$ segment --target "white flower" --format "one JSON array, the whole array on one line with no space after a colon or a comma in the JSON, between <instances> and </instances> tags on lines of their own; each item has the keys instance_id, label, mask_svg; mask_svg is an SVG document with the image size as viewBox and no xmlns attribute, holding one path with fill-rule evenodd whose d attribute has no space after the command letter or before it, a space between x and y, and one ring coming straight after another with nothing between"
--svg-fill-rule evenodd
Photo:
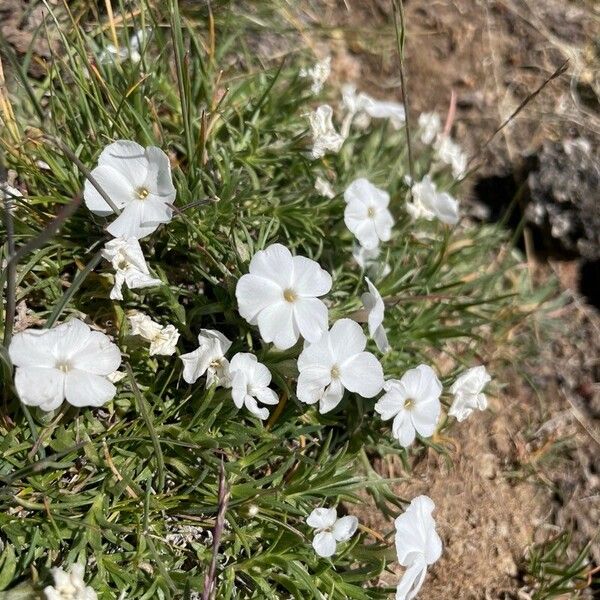
<instances>
[{"instance_id":1,"label":"white flower","mask_svg":"<svg viewBox=\"0 0 600 600\"><path fill-rule=\"evenodd\" d=\"M321 105L313 112L308 115L309 122L313 139L313 147L311 155L315 159L323 157L328 152L338 153L346 138L337 132L332 122L333 111L329 105Z\"/></svg>"},{"instance_id":2,"label":"white flower","mask_svg":"<svg viewBox=\"0 0 600 600\"><path fill-rule=\"evenodd\" d=\"M121 288L125 284L131 289L150 287L163 284L161 280L151 277L138 240L134 237L116 238L106 243L101 255L107 260L111 262L115 271L115 282L112 290L110 294L110 298L119 300L123 299Z\"/></svg>"},{"instance_id":3,"label":"white flower","mask_svg":"<svg viewBox=\"0 0 600 600\"><path fill-rule=\"evenodd\" d=\"M61 568L52 568L51 571L54 581L54 585L45 587L44 592L45 600L97 600L97 595L93 588L86 586L83 578L84 574L84 566L79 563L75 563L68 574Z\"/></svg>"},{"instance_id":4,"label":"white flower","mask_svg":"<svg viewBox=\"0 0 600 600\"><path fill-rule=\"evenodd\" d=\"M138 335L150 342L149 355L171 355L175 353L176 349L176 345L180 335L176 328L172 325L163 326L152 320L148 315L135 311L128 315L131 328L131 335Z\"/></svg>"},{"instance_id":5,"label":"white flower","mask_svg":"<svg viewBox=\"0 0 600 600\"><path fill-rule=\"evenodd\" d=\"M420 218L431 220L437 218L444 223L450 225L455 225L459 219L459 211L458 202L449 194L444 192L440 193L429 175L426 175L421 182L415 183L412 187L413 202L408 202L406 206L407 211L413 220Z\"/></svg>"},{"instance_id":6,"label":"white flower","mask_svg":"<svg viewBox=\"0 0 600 600\"><path fill-rule=\"evenodd\" d=\"M120 140L107 146L100 155L97 167L92 170L91 174L103 190L122 212L106 229L113 237L129 237L142 238L154 232L161 223L167 223L172 219L173 211L172 207L176 194L172 181L169 159L161 149L152 146L145 149L136 142ZM113 211L89 180L85 180L84 199L87 206L94 213L103 216L111 215Z\"/></svg>"},{"instance_id":7,"label":"white flower","mask_svg":"<svg viewBox=\"0 0 600 600\"><path fill-rule=\"evenodd\" d=\"M121 354L117 346L103 333L91 330L89 326L77 319L72 319L51 329L28 329L16 334L10 343L9 354L12 362L16 367L15 386L22 402L29 406L39 406L42 410L50 411L59 407L65 398L71 405L79 407L90 406L100 406L111 400L117 391L115 387L106 377L116 371L121 362Z\"/></svg>"},{"instance_id":8,"label":"white flower","mask_svg":"<svg viewBox=\"0 0 600 600\"><path fill-rule=\"evenodd\" d=\"M457 180L465 174L467 165L467 157L458 144L453 141L448 135L439 135L436 145L436 152L439 159L446 164L451 166L453 175Z\"/></svg>"},{"instance_id":9,"label":"white flower","mask_svg":"<svg viewBox=\"0 0 600 600\"><path fill-rule=\"evenodd\" d=\"M441 408L439 398L442 391L442 386L434 371L429 366L421 364L416 368L408 370L400 380L392 379L386 381L383 387L386 392L378 401L375 406L375 411L381 415L382 420L394 419L392 426L393 435L403 447L408 447L413 443L417 432L424 437L431 437L435 431Z\"/></svg>"},{"instance_id":10,"label":"white flower","mask_svg":"<svg viewBox=\"0 0 600 600\"><path fill-rule=\"evenodd\" d=\"M331 57L327 56L326 58L318 62L309 69L301 69L300 74L301 77L309 77L312 81L311 92L316 95L322 90L324 84L330 76L331 70Z\"/></svg>"},{"instance_id":11,"label":"white flower","mask_svg":"<svg viewBox=\"0 0 600 600\"><path fill-rule=\"evenodd\" d=\"M441 120L438 114L433 112L431 113L421 113L419 116L418 123L420 130L420 138L423 144L431 144L441 132Z\"/></svg>"},{"instance_id":12,"label":"white flower","mask_svg":"<svg viewBox=\"0 0 600 600\"><path fill-rule=\"evenodd\" d=\"M367 115L371 118L375 118L380 119L385 118L389 119L395 129L399 129L405 123L405 110L402 104L395 102L377 100L363 92L357 94L355 86L351 84L345 84L342 88L342 102L348 113L343 130L349 128L349 121L356 116Z\"/></svg>"},{"instance_id":13,"label":"white flower","mask_svg":"<svg viewBox=\"0 0 600 600\"><path fill-rule=\"evenodd\" d=\"M331 276L314 261L302 256L292 256L289 250L280 244L272 244L264 250L257 252L250 262L249 273L242 276L236 287L236 294L240 315L251 324L257 324L264 341L274 343L278 349L287 349L294 345L301 335L310 342L317 341L328 326L328 314L327 307L318 297L328 293L332 284Z\"/></svg>"},{"instance_id":14,"label":"white flower","mask_svg":"<svg viewBox=\"0 0 600 600\"><path fill-rule=\"evenodd\" d=\"M475 409L484 410L487 408L487 397L482 391L491 378L484 365L480 365L469 369L457 378L453 385L451 386L450 391L454 396L454 400L451 406L448 414L455 417L459 421L464 421Z\"/></svg>"},{"instance_id":15,"label":"white flower","mask_svg":"<svg viewBox=\"0 0 600 600\"><path fill-rule=\"evenodd\" d=\"M353 233L361 245L368 250L372 250L378 246L380 241L388 241L391 237L391 229L394 223L393 217L387 207L389 203L389 193L376 187L365 178L360 178L353 181L344 192L344 197L346 204L344 215L344 221L349 230Z\"/></svg>"},{"instance_id":16,"label":"white flower","mask_svg":"<svg viewBox=\"0 0 600 600\"><path fill-rule=\"evenodd\" d=\"M319 176L317 176L314 187L317 192L324 197L332 199L336 196L336 194L330 182L323 178Z\"/></svg>"},{"instance_id":17,"label":"white flower","mask_svg":"<svg viewBox=\"0 0 600 600\"><path fill-rule=\"evenodd\" d=\"M263 404L272 405L278 404L278 395L268 387L271 382L271 374L266 366L258 362L255 356L249 353L237 353L230 361L230 370L232 393L233 400L237 408L244 406L254 415L262 420L267 419L270 411L266 408L259 408L257 401Z\"/></svg>"},{"instance_id":18,"label":"white flower","mask_svg":"<svg viewBox=\"0 0 600 600\"><path fill-rule=\"evenodd\" d=\"M225 357L225 355L233 343L218 331L214 330L201 329L198 338L199 346L195 351L179 356L184 365L183 378L187 383L195 383L200 377L206 373L206 387L211 387L214 383L228 387L229 383L229 363Z\"/></svg>"},{"instance_id":19,"label":"white flower","mask_svg":"<svg viewBox=\"0 0 600 600\"><path fill-rule=\"evenodd\" d=\"M384 353L390 350L390 346L388 342L386 331L383 325L385 308L384 303L380 294L376 288L368 278L365 278L370 292L362 294L361 299L365 308L368 312L368 321L369 335L375 342L379 350Z\"/></svg>"},{"instance_id":20,"label":"white flower","mask_svg":"<svg viewBox=\"0 0 600 600\"><path fill-rule=\"evenodd\" d=\"M407 568L397 588L396 600L410 600L416 597L424 581L428 567L439 559L442 553L442 543L436 531L436 525L431 513L435 508L433 501L427 496L422 495L413 499L405 512L396 518L395 523L396 532L395 539L396 549L399 563Z\"/></svg>"},{"instance_id":21,"label":"white flower","mask_svg":"<svg viewBox=\"0 0 600 600\"><path fill-rule=\"evenodd\" d=\"M297 396L300 401L309 404L320 403L319 410L322 414L332 410L341 402L345 388L366 398L372 398L381 391L384 382L382 366L374 355L364 351L367 340L360 325L349 319L341 319L334 324L329 332L324 333L318 342L306 345L298 359L299 374L297 388Z\"/></svg>"},{"instance_id":22,"label":"white flower","mask_svg":"<svg viewBox=\"0 0 600 600\"><path fill-rule=\"evenodd\" d=\"M354 259L361 268L366 271L375 279L380 279L385 277L392 271L389 263L380 261L378 260L381 253L381 250L379 246L373 249L366 249L358 243L354 244L352 255Z\"/></svg>"},{"instance_id":23,"label":"white flower","mask_svg":"<svg viewBox=\"0 0 600 600\"><path fill-rule=\"evenodd\" d=\"M316 534L313 540L312 545L318 556L326 558L330 557L335 554L337 543L348 541L354 534L358 527L358 519L354 516L345 516L338 519L336 508L315 508L308 517L306 522L308 526L314 529Z\"/></svg>"}]
</instances>

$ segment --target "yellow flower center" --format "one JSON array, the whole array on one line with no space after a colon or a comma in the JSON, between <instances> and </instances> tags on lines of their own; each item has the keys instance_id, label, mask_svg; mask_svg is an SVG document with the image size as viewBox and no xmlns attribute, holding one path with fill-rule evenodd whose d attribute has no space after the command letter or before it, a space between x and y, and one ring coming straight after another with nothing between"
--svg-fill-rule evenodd
<instances>
[{"instance_id":1,"label":"yellow flower center","mask_svg":"<svg viewBox=\"0 0 600 600\"><path fill-rule=\"evenodd\" d=\"M369 218L373 218L375 215L375 210L373 207L369 207L367 213Z\"/></svg>"},{"instance_id":2,"label":"yellow flower center","mask_svg":"<svg viewBox=\"0 0 600 600\"><path fill-rule=\"evenodd\" d=\"M56 368L61 371L61 372L66 373L71 370L71 366L70 362L65 360L66 361L61 361L56 364Z\"/></svg>"},{"instance_id":3,"label":"yellow flower center","mask_svg":"<svg viewBox=\"0 0 600 600\"><path fill-rule=\"evenodd\" d=\"M297 297L297 295L294 290L290 289L286 289L283 294L284 298L286 301L291 303L296 301Z\"/></svg>"},{"instance_id":4,"label":"yellow flower center","mask_svg":"<svg viewBox=\"0 0 600 600\"><path fill-rule=\"evenodd\" d=\"M339 378L340 374L340 370L338 366L336 365L334 365L331 369L330 373L332 378L335 379Z\"/></svg>"},{"instance_id":5,"label":"yellow flower center","mask_svg":"<svg viewBox=\"0 0 600 600\"><path fill-rule=\"evenodd\" d=\"M414 406L414 400L411 398L407 398L406 400L405 398L404 406L406 410L411 410Z\"/></svg>"},{"instance_id":6,"label":"yellow flower center","mask_svg":"<svg viewBox=\"0 0 600 600\"><path fill-rule=\"evenodd\" d=\"M136 191L137 197L141 200L142 200L146 199L149 194L149 190L145 187L138 187Z\"/></svg>"}]
</instances>

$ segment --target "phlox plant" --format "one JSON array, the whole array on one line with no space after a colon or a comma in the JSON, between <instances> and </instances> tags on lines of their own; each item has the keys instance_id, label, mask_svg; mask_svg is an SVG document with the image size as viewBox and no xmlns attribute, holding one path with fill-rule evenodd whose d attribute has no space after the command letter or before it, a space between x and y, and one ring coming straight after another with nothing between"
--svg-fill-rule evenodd
<instances>
[{"instance_id":1,"label":"phlox plant","mask_svg":"<svg viewBox=\"0 0 600 600\"><path fill-rule=\"evenodd\" d=\"M17 589L33 598L54 579L76 578L78 587L103 599L200 598L210 584L219 599L271 598L386 599L396 588L381 583L381 574L399 560L394 545L394 521L409 505L371 466L375 458L398 454L406 470L426 451L445 453L444 437L451 436L450 386L465 369L481 363L486 340L502 340L525 313L519 306L525 275L501 227L410 217L410 184L428 175L435 160L433 145L415 140L413 173L409 168L405 126L383 117L379 105L362 100L372 118L367 128L348 126L338 152L314 153L308 115L326 101L333 109L333 125L341 132L345 113L339 92L325 83L316 90L307 74L315 59L307 53L269 61L248 50L247 41L257 23L225 7L183 13L174 1L113 14L116 40L84 11L69 15L69 25L48 23L62 41L41 81L28 78L25 65L11 62L16 76L11 95L3 94L1 144L5 166L15 173L19 192L6 201L2 252L3 403L0 424L0 590ZM67 401L42 408L21 402L8 347L23 330L50 328L77 318L118 345L122 361L100 373L113 398L96 408ZM299 355L307 373L321 365L311 344L337 322L366 338L356 351L365 365L375 362L390 383L388 403L406 401L397 388L408 370L425 363L435 371L434 425L410 427L402 445L375 409L383 379L373 390L348 370L326 412L320 410L315 388L298 398ZM252 315L240 314L238 281L248 281L251 258L275 243L320 265L328 284L312 294L324 324L286 334L271 330L266 341ZM123 242L114 242L109 227L116 219L89 179L105 148L121 139L166 153L153 156L173 177L160 222L142 232L126 227ZM376 258L356 263L357 239L345 224L345 189L361 177L389 195L390 232L380 238ZM460 196L452 170L439 165L431 172L438 190ZM378 532L360 525L360 509L366 503L382 513L383 526ZM461 397L461 416L485 404L475 383ZM420 585L438 550L415 563L402 559ZM161 195L145 165L143 190L129 178L132 191ZM306 523L315 508L334 516ZM314 185L326 181L335 194L322 195ZM405 410L384 405L387 420ZM443 355L452 359L450 370L436 367ZM332 366L320 386L327 387L336 375ZM126 57L132 38L136 40L135 56ZM436 536L432 520L426 520L428 536ZM102 181L110 186L111 172L105 168Z\"/></svg>"}]
</instances>

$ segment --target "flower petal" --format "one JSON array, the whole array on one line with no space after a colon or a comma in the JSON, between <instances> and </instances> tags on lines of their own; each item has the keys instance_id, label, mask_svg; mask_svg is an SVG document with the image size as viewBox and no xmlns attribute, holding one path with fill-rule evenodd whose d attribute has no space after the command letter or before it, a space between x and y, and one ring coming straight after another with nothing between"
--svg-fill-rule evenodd
<instances>
[{"instance_id":1,"label":"flower petal","mask_svg":"<svg viewBox=\"0 0 600 600\"><path fill-rule=\"evenodd\" d=\"M14 335L9 346L9 355L12 362L15 366L22 367L32 366L41 367L53 367L56 361L54 355L54 351L57 339L55 331L51 329L27 329Z\"/></svg>"},{"instance_id":2,"label":"flower petal","mask_svg":"<svg viewBox=\"0 0 600 600\"><path fill-rule=\"evenodd\" d=\"M293 287L298 295L311 297L316 296L321 296L328 293L331 289L332 283L331 275L326 271L315 261L303 256L294 256L292 260L294 272L293 281Z\"/></svg>"},{"instance_id":3,"label":"flower petal","mask_svg":"<svg viewBox=\"0 0 600 600\"><path fill-rule=\"evenodd\" d=\"M144 216L144 209L143 205L144 201L138 200L132 200L123 210L119 216L107 227L107 231L115 237L133 237L140 239L154 232L158 228L158 223L150 225L143 225Z\"/></svg>"},{"instance_id":4,"label":"flower petal","mask_svg":"<svg viewBox=\"0 0 600 600\"><path fill-rule=\"evenodd\" d=\"M299 336L299 332L294 320L294 313L292 304L284 300L267 307L259 313L257 321L259 329L264 341L273 343L278 349L287 349L293 346L298 340Z\"/></svg>"},{"instance_id":5,"label":"flower petal","mask_svg":"<svg viewBox=\"0 0 600 600\"><path fill-rule=\"evenodd\" d=\"M329 333L329 337L332 351L335 359L340 365L351 357L363 351L366 345L366 337L360 325L354 321L349 319L339 319L332 327Z\"/></svg>"},{"instance_id":6,"label":"flower petal","mask_svg":"<svg viewBox=\"0 0 600 600\"><path fill-rule=\"evenodd\" d=\"M380 238L377 231L375 220L370 218L363 221L352 230L354 234L361 246L368 250L374 250L379 244Z\"/></svg>"},{"instance_id":7,"label":"flower petal","mask_svg":"<svg viewBox=\"0 0 600 600\"><path fill-rule=\"evenodd\" d=\"M441 409L440 401L436 399L428 399L423 401L416 401L410 413L413 424L416 430L421 436L426 437L432 436L436 429L437 423Z\"/></svg>"},{"instance_id":8,"label":"flower petal","mask_svg":"<svg viewBox=\"0 0 600 600\"><path fill-rule=\"evenodd\" d=\"M325 558L333 556L336 550L336 541L332 533L328 532L319 532L314 538L312 544L313 547L318 556Z\"/></svg>"},{"instance_id":9,"label":"flower petal","mask_svg":"<svg viewBox=\"0 0 600 600\"><path fill-rule=\"evenodd\" d=\"M17 367L15 375L15 386L20 399L25 405L32 406L38 406L47 411L53 410L57 408L62 404L64 397L64 374L57 369L41 367L28 366L26 367Z\"/></svg>"},{"instance_id":10,"label":"flower petal","mask_svg":"<svg viewBox=\"0 0 600 600\"><path fill-rule=\"evenodd\" d=\"M357 393L366 398L370 398L376 395L382 390L384 382L383 370L380 363L374 355L368 352L362 352L350 358L341 365L341 381L345 388L352 392Z\"/></svg>"},{"instance_id":11,"label":"flower petal","mask_svg":"<svg viewBox=\"0 0 600 600\"><path fill-rule=\"evenodd\" d=\"M129 181L118 171L109 166L99 166L92 170L91 174L102 189L109 197L118 208L122 208L134 200L134 189ZM86 179L84 186L84 200L86 205L90 211L101 216L106 216L112 214L113 210L106 202L90 181Z\"/></svg>"},{"instance_id":12,"label":"flower petal","mask_svg":"<svg viewBox=\"0 0 600 600\"><path fill-rule=\"evenodd\" d=\"M108 166L117 171L134 187L140 186L145 182L149 165L145 149L140 145L133 141L119 140L104 148L98 160L98 165Z\"/></svg>"},{"instance_id":13,"label":"flower petal","mask_svg":"<svg viewBox=\"0 0 600 600\"><path fill-rule=\"evenodd\" d=\"M116 387L105 377L74 369L65 374L65 395L67 400L71 405L81 407L87 406L98 407L110 401L116 395Z\"/></svg>"},{"instance_id":14,"label":"flower petal","mask_svg":"<svg viewBox=\"0 0 600 600\"><path fill-rule=\"evenodd\" d=\"M296 393L299 401L309 404L313 404L319 401L323 394L326 386L330 384L331 380L330 370L323 367L313 366L301 371L298 378Z\"/></svg>"},{"instance_id":15,"label":"flower petal","mask_svg":"<svg viewBox=\"0 0 600 600\"><path fill-rule=\"evenodd\" d=\"M201 347L190 353L183 354L179 357L183 363L183 372L182 374L184 381L190 384L194 383L206 372L212 361L212 355L209 350L208 352L206 347Z\"/></svg>"},{"instance_id":16,"label":"flower petal","mask_svg":"<svg viewBox=\"0 0 600 600\"><path fill-rule=\"evenodd\" d=\"M306 522L309 527L316 529L325 529L333 527L337 519L337 512L335 508L315 508L307 518Z\"/></svg>"},{"instance_id":17,"label":"flower petal","mask_svg":"<svg viewBox=\"0 0 600 600\"><path fill-rule=\"evenodd\" d=\"M386 208L381 210L377 211L373 219L378 238L382 241L388 241L391 237L391 231L394 224L394 220L390 212Z\"/></svg>"},{"instance_id":18,"label":"flower petal","mask_svg":"<svg viewBox=\"0 0 600 600\"><path fill-rule=\"evenodd\" d=\"M320 300L316 298L302 297L292 303L296 322L300 334L309 342L315 342L319 340L323 334L328 328L328 311L326 305Z\"/></svg>"},{"instance_id":19,"label":"flower petal","mask_svg":"<svg viewBox=\"0 0 600 600\"><path fill-rule=\"evenodd\" d=\"M238 309L241 316L251 324L255 324L259 313L269 306L284 299L281 287L269 279L252 274L245 274L238 281L235 292L238 304Z\"/></svg>"},{"instance_id":20,"label":"flower petal","mask_svg":"<svg viewBox=\"0 0 600 600\"><path fill-rule=\"evenodd\" d=\"M104 334L100 332L92 331L89 334L85 343L70 360L72 368L88 372L93 374L106 376L117 370L121 363L121 353L118 347Z\"/></svg>"},{"instance_id":21,"label":"flower petal","mask_svg":"<svg viewBox=\"0 0 600 600\"><path fill-rule=\"evenodd\" d=\"M390 384L399 383L399 380L388 380L385 385L385 389L389 390L376 402L374 410L381 415L381 419L385 421L394 417L403 407L405 398L401 392L401 388L395 385Z\"/></svg>"},{"instance_id":22,"label":"flower petal","mask_svg":"<svg viewBox=\"0 0 600 600\"><path fill-rule=\"evenodd\" d=\"M320 400L319 410L320 414L324 414L336 408L342 400L344 392L344 388L339 379L334 379L325 391Z\"/></svg>"},{"instance_id":23,"label":"flower petal","mask_svg":"<svg viewBox=\"0 0 600 600\"><path fill-rule=\"evenodd\" d=\"M265 420L269 417L269 413L268 409L264 408L259 408L256 399L251 396L246 395L244 403L249 412L261 420Z\"/></svg>"},{"instance_id":24,"label":"flower petal","mask_svg":"<svg viewBox=\"0 0 600 600\"><path fill-rule=\"evenodd\" d=\"M152 172L154 185L158 195L164 198L164 201L173 202L176 195L176 191L172 181L171 168L170 162L166 153L160 148L153 146L146 148L146 153L149 163L149 171Z\"/></svg>"},{"instance_id":25,"label":"flower petal","mask_svg":"<svg viewBox=\"0 0 600 600\"><path fill-rule=\"evenodd\" d=\"M354 516L349 515L341 518L336 521L332 532L335 539L339 542L344 542L349 540L355 533L358 527L358 519Z\"/></svg>"},{"instance_id":26,"label":"flower petal","mask_svg":"<svg viewBox=\"0 0 600 600\"><path fill-rule=\"evenodd\" d=\"M265 387L256 389L254 393L258 401L263 404L270 405L277 405L279 402L279 398L275 391L267 387Z\"/></svg>"},{"instance_id":27,"label":"flower petal","mask_svg":"<svg viewBox=\"0 0 600 600\"><path fill-rule=\"evenodd\" d=\"M416 597L422 586L426 575L427 569L426 565L422 559L414 562L405 572L397 587L396 596L396 600L411 600Z\"/></svg>"},{"instance_id":28,"label":"flower petal","mask_svg":"<svg viewBox=\"0 0 600 600\"><path fill-rule=\"evenodd\" d=\"M400 412L395 417L392 426L392 431L393 435L404 448L408 447L413 443L416 436L416 431L407 411L403 407Z\"/></svg>"},{"instance_id":29,"label":"flower petal","mask_svg":"<svg viewBox=\"0 0 600 600\"><path fill-rule=\"evenodd\" d=\"M293 258L289 250L281 244L276 243L269 246L265 249L256 253L251 260L249 267L249 272L254 275L262 277L275 283L283 290L291 286L294 271L293 262Z\"/></svg>"}]
</instances>

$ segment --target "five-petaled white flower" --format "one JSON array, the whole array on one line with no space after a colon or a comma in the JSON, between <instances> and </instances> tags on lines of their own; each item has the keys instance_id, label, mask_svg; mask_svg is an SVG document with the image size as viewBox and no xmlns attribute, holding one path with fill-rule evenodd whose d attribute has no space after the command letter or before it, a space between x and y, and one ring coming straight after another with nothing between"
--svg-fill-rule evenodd
<instances>
[{"instance_id":1,"label":"five-petaled white flower","mask_svg":"<svg viewBox=\"0 0 600 600\"><path fill-rule=\"evenodd\" d=\"M145 148L132 141L119 140L107 146L100 155L97 167L92 170L91 175L112 201L122 212L106 229L113 237L129 237L142 238L154 232L161 223L167 223L172 219L173 211L172 204L175 200L176 192L172 182L170 164L167 156L160 148L154 147ZM96 214L103 216L111 215L113 211L89 180L85 180L84 197L87 207Z\"/></svg>"},{"instance_id":2,"label":"five-petaled white flower","mask_svg":"<svg viewBox=\"0 0 600 600\"><path fill-rule=\"evenodd\" d=\"M183 379L189 384L195 383L200 377L206 373L206 387L210 387L214 384L226 387L230 386L229 363L225 356L232 343L228 338L218 331L214 330L201 329L198 338L199 346L194 352L179 355L184 365L183 372Z\"/></svg>"},{"instance_id":3,"label":"five-petaled white flower","mask_svg":"<svg viewBox=\"0 0 600 600\"><path fill-rule=\"evenodd\" d=\"M491 377L487 372L485 366L481 365L469 369L458 377L449 390L454 395L454 399L448 414L455 417L459 421L464 421L475 409L485 410L488 404L486 395L483 392L484 387L491 381Z\"/></svg>"},{"instance_id":4,"label":"five-petaled white flower","mask_svg":"<svg viewBox=\"0 0 600 600\"><path fill-rule=\"evenodd\" d=\"M439 398L442 391L442 386L434 371L428 366L422 364L415 368L408 370L400 380L392 379L386 381L383 387L386 393L381 397L375 405L375 411L381 415L382 420L394 419L392 426L393 435L403 447L408 447L413 443L417 432L424 437L431 437L435 431L441 408Z\"/></svg>"},{"instance_id":5,"label":"five-petaled white flower","mask_svg":"<svg viewBox=\"0 0 600 600\"><path fill-rule=\"evenodd\" d=\"M459 209L457 200L449 194L445 192L438 192L435 184L429 175L426 175L421 182L415 183L412 187L413 202L408 202L406 206L407 211L413 220L420 218L424 218L430 220L437 218L444 223L450 225L455 225L459 219Z\"/></svg>"},{"instance_id":6,"label":"five-petaled white flower","mask_svg":"<svg viewBox=\"0 0 600 600\"><path fill-rule=\"evenodd\" d=\"M390 346L387 337L386 331L383 325L385 305L381 296L378 290L368 278L365 278L368 286L369 292L362 294L361 299L365 308L368 312L368 321L369 335L375 342L379 350L384 353L390 350Z\"/></svg>"},{"instance_id":7,"label":"five-petaled white flower","mask_svg":"<svg viewBox=\"0 0 600 600\"><path fill-rule=\"evenodd\" d=\"M264 250L257 252L250 262L249 273L242 276L236 285L236 294L240 315L250 323L258 325L263 341L273 342L278 349L288 349L298 341L300 335L310 342L315 342L328 327L328 314L327 307L318 297L328 293L332 284L331 276L314 261L302 256L293 256L287 248L280 244L272 244Z\"/></svg>"},{"instance_id":8,"label":"five-petaled white flower","mask_svg":"<svg viewBox=\"0 0 600 600\"><path fill-rule=\"evenodd\" d=\"M91 330L89 326L74 317L69 321L53 328L44 330L28 329L16 334L11 341L9 352L11 360L16 367L15 386L22 403L31 406L39 406L42 410L50 411L59 407L65 398L71 405L79 407L89 406L98 407L111 400L116 392L116 388L106 377L118 369L121 362L121 354L117 346L103 333Z\"/></svg>"},{"instance_id":9,"label":"five-petaled white flower","mask_svg":"<svg viewBox=\"0 0 600 600\"><path fill-rule=\"evenodd\" d=\"M441 132L441 119L437 113L432 112L430 113L420 113L418 121L420 137L423 144L431 144Z\"/></svg>"},{"instance_id":10,"label":"five-petaled white flower","mask_svg":"<svg viewBox=\"0 0 600 600\"><path fill-rule=\"evenodd\" d=\"M329 105L321 105L313 112L308 115L309 122L313 139L312 158L316 159L322 157L328 152L338 153L346 138L336 131L332 121L333 111Z\"/></svg>"},{"instance_id":11,"label":"five-petaled white flower","mask_svg":"<svg viewBox=\"0 0 600 600\"><path fill-rule=\"evenodd\" d=\"M342 87L342 101L344 106L348 113L344 123L344 130L348 129L350 120L356 116L367 115L371 118L380 119L390 119L391 124L395 129L399 129L405 122L405 110L402 104L395 102L378 100L363 92L357 93L354 85L347 84Z\"/></svg>"},{"instance_id":12,"label":"five-petaled white flower","mask_svg":"<svg viewBox=\"0 0 600 600\"><path fill-rule=\"evenodd\" d=\"M150 342L149 355L171 355L175 353L178 339L180 335L176 328L171 324L163 326L153 320L146 314L137 311L133 311L128 316L131 328L131 335L137 335Z\"/></svg>"},{"instance_id":13,"label":"five-petaled white flower","mask_svg":"<svg viewBox=\"0 0 600 600\"><path fill-rule=\"evenodd\" d=\"M340 319L315 343L306 345L298 359L299 374L297 388L297 396L300 401L309 404L319 403L319 412L323 414L332 410L341 402L345 388L366 398L371 398L381 391L384 382L381 364L373 354L365 351L367 339L360 325L349 319Z\"/></svg>"},{"instance_id":14,"label":"five-petaled white flower","mask_svg":"<svg viewBox=\"0 0 600 600\"><path fill-rule=\"evenodd\" d=\"M314 187L317 192L324 197L331 199L335 197L336 193L332 186L330 182L320 176L317 176Z\"/></svg>"},{"instance_id":15,"label":"five-petaled white flower","mask_svg":"<svg viewBox=\"0 0 600 600\"><path fill-rule=\"evenodd\" d=\"M250 353L238 353L230 360L230 370L232 397L237 408L244 406L254 415L262 420L267 419L270 411L266 408L259 408L258 402L269 405L278 405L278 396L269 386L271 382L271 373L264 364L258 362L256 357Z\"/></svg>"},{"instance_id":16,"label":"five-petaled white flower","mask_svg":"<svg viewBox=\"0 0 600 600\"><path fill-rule=\"evenodd\" d=\"M97 600L97 595L93 588L86 586L83 578L84 574L84 565L75 562L68 573L61 568L52 568L51 573L54 581L54 585L45 587L44 592L45 600Z\"/></svg>"},{"instance_id":17,"label":"five-petaled white flower","mask_svg":"<svg viewBox=\"0 0 600 600\"><path fill-rule=\"evenodd\" d=\"M431 514L435 507L434 503L429 497L422 495L413 499L405 512L396 518L395 523L396 532L395 537L396 549L399 563L407 568L397 587L396 600L410 600L416 597L424 581L428 567L439 559L442 553L442 542L436 531L436 523Z\"/></svg>"},{"instance_id":18,"label":"five-petaled white flower","mask_svg":"<svg viewBox=\"0 0 600 600\"><path fill-rule=\"evenodd\" d=\"M346 204L344 215L344 221L349 230L353 233L359 242L365 249L372 250L378 246L380 241L388 241L391 237L391 229L394 223L393 217L388 209L389 199L389 193L376 187L365 178L360 178L353 181L344 192L344 197Z\"/></svg>"},{"instance_id":19,"label":"five-petaled white flower","mask_svg":"<svg viewBox=\"0 0 600 600\"><path fill-rule=\"evenodd\" d=\"M150 276L148 268L138 240L134 237L116 238L106 243L102 253L103 258L111 262L115 271L115 282L110 294L110 299L123 300L122 287L124 283L130 289L144 288L163 284L161 280Z\"/></svg>"},{"instance_id":20,"label":"five-petaled white flower","mask_svg":"<svg viewBox=\"0 0 600 600\"><path fill-rule=\"evenodd\" d=\"M467 159L466 155L462 150L460 146L447 135L440 135L437 140L436 145L436 153L438 158L446 164L451 166L453 175L457 179L461 178L465 174L467 165Z\"/></svg>"},{"instance_id":21,"label":"five-petaled white flower","mask_svg":"<svg viewBox=\"0 0 600 600\"><path fill-rule=\"evenodd\" d=\"M358 527L358 519L354 516L345 516L337 519L337 512L335 508L315 508L307 518L307 525L314 529L316 534L313 540L312 545L316 553L321 557L328 558L335 554L337 543L348 541L354 534Z\"/></svg>"},{"instance_id":22,"label":"five-petaled white flower","mask_svg":"<svg viewBox=\"0 0 600 600\"><path fill-rule=\"evenodd\" d=\"M312 80L311 91L315 95L320 93L331 72L331 57L327 56L326 58L316 63L311 67L307 69L301 69L300 76L309 78Z\"/></svg>"}]
</instances>

